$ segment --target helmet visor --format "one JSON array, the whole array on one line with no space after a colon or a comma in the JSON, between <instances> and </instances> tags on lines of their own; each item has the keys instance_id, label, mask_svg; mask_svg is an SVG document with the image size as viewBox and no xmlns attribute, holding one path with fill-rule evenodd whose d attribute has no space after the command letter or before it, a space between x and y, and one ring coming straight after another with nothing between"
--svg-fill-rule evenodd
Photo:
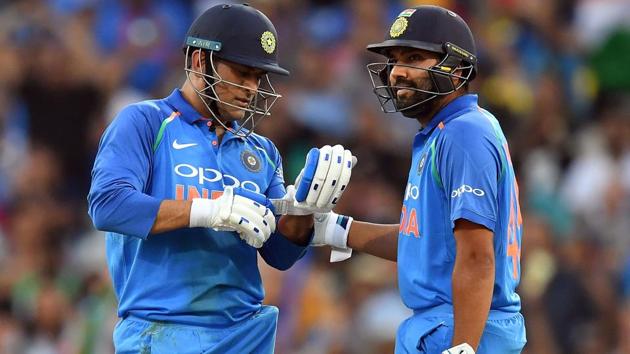
<instances>
[{"instance_id":1,"label":"helmet visor","mask_svg":"<svg viewBox=\"0 0 630 354\"><path fill-rule=\"evenodd\" d=\"M391 62L374 62L366 65L371 81L373 88L373 92L377 97L381 106L382 111L386 113L406 112L413 111L425 103L439 96L444 96L453 93L465 85L468 81L473 71L473 65L468 65L460 66L449 72L439 69L446 60L446 56L441 62L434 66L428 68ZM389 78L391 72L395 66L410 68L416 70L422 70L428 72L427 79L432 84L427 87L420 87L407 85L391 84ZM417 101L411 104L404 104L397 99L397 92L402 89L413 91L414 96L418 98ZM438 84L437 80L443 81Z\"/></svg>"}]
</instances>

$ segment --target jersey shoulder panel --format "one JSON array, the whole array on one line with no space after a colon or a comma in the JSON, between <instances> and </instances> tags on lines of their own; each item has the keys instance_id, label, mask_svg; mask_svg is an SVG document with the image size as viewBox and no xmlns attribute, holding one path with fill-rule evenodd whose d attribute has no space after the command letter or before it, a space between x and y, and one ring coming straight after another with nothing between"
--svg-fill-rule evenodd
<instances>
[{"instance_id":1,"label":"jersey shoulder panel","mask_svg":"<svg viewBox=\"0 0 630 354\"><path fill-rule=\"evenodd\" d=\"M157 100L147 100L139 102L135 104L129 105L136 107L137 110L143 114L144 114L148 122L153 126L159 127L165 120L169 119L172 115L177 113L171 106L167 104L165 99L159 99Z\"/></svg>"},{"instance_id":2,"label":"jersey shoulder panel","mask_svg":"<svg viewBox=\"0 0 630 354\"><path fill-rule=\"evenodd\" d=\"M471 110L451 120L444 125L443 134L442 133L443 139L449 140L460 143L473 143L486 137L494 137L494 129L491 120L495 117L487 116L483 112L476 110Z\"/></svg>"},{"instance_id":3,"label":"jersey shoulder panel","mask_svg":"<svg viewBox=\"0 0 630 354\"><path fill-rule=\"evenodd\" d=\"M503 151L503 147L505 140L498 122L495 117L486 111L481 109L477 110L471 110L453 119L445 124L443 132L439 137L436 145L439 154L448 156L446 160L455 161L463 161L463 159L472 161L481 168L491 163L499 169L502 175L506 166L506 157Z\"/></svg>"},{"instance_id":4,"label":"jersey shoulder panel","mask_svg":"<svg viewBox=\"0 0 630 354\"><path fill-rule=\"evenodd\" d=\"M151 137L151 141L152 149L155 151L161 140L166 126L176 118L179 113L174 110L171 106L167 104L165 99L147 100L128 105L122 110L117 119L130 119L137 128L143 128L148 132Z\"/></svg>"},{"instance_id":5,"label":"jersey shoulder panel","mask_svg":"<svg viewBox=\"0 0 630 354\"><path fill-rule=\"evenodd\" d=\"M148 124L151 129L150 130L157 132L162 121L168 118L173 111L170 107L162 102L162 100L147 100L127 105L119 112L114 121L122 121L117 124Z\"/></svg>"}]
</instances>

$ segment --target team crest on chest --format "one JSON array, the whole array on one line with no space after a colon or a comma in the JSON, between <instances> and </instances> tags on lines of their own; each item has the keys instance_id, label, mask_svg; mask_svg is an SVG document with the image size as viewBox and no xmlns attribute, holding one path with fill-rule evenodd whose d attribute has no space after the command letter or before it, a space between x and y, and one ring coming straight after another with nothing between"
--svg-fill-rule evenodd
<instances>
[{"instance_id":1,"label":"team crest on chest","mask_svg":"<svg viewBox=\"0 0 630 354\"><path fill-rule=\"evenodd\" d=\"M241 160L243 164L249 171L254 172L259 172L261 168L261 164L258 157L250 151L248 150L244 150L241 154Z\"/></svg>"}]
</instances>

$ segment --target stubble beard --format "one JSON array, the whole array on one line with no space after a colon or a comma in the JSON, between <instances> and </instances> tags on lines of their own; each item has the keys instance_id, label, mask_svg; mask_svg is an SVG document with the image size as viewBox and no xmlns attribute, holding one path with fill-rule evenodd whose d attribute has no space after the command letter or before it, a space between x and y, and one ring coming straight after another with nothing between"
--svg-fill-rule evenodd
<instances>
[{"instance_id":1,"label":"stubble beard","mask_svg":"<svg viewBox=\"0 0 630 354\"><path fill-rule=\"evenodd\" d=\"M434 98L424 103L412 106L429 98L434 94L420 91L413 91L413 94L399 98L396 98L396 107L405 117L420 119L433 110L438 101ZM414 81L397 81L395 86L407 87L420 90L429 91L433 91L433 84L430 79L425 78Z\"/></svg>"}]
</instances>

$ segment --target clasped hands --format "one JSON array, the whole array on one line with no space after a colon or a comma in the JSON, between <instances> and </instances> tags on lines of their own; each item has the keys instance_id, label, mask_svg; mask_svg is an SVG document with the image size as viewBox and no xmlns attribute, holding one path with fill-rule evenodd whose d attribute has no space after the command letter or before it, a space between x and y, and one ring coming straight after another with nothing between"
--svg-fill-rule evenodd
<instances>
[{"instance_id":1,"label":"clasped hands","mask_svg":"<svg viewBox=\"0 0 630 354\"><path fill-rule=\"evenodd\" d=\"M260 248L276 229L275 210L270 200L263 195L243 188L227 186L219 198L212 200L200 198L193 199L190 218L190 227L205 227L225 231L236 231L243 240L252 247ZM356 165L356 159L349 150L344 149L341 145L330 146L326 145L320 149L314 148L310 150L307 156L305 165L295 182L295 186L291 185L287 187L287 193L282 199L287 201L293 205L290 214L295 215L304 215L315 214L315 222L325 214L330 213L341 197L350 180L352 168Z\"/></svg>"}]
</instances>

